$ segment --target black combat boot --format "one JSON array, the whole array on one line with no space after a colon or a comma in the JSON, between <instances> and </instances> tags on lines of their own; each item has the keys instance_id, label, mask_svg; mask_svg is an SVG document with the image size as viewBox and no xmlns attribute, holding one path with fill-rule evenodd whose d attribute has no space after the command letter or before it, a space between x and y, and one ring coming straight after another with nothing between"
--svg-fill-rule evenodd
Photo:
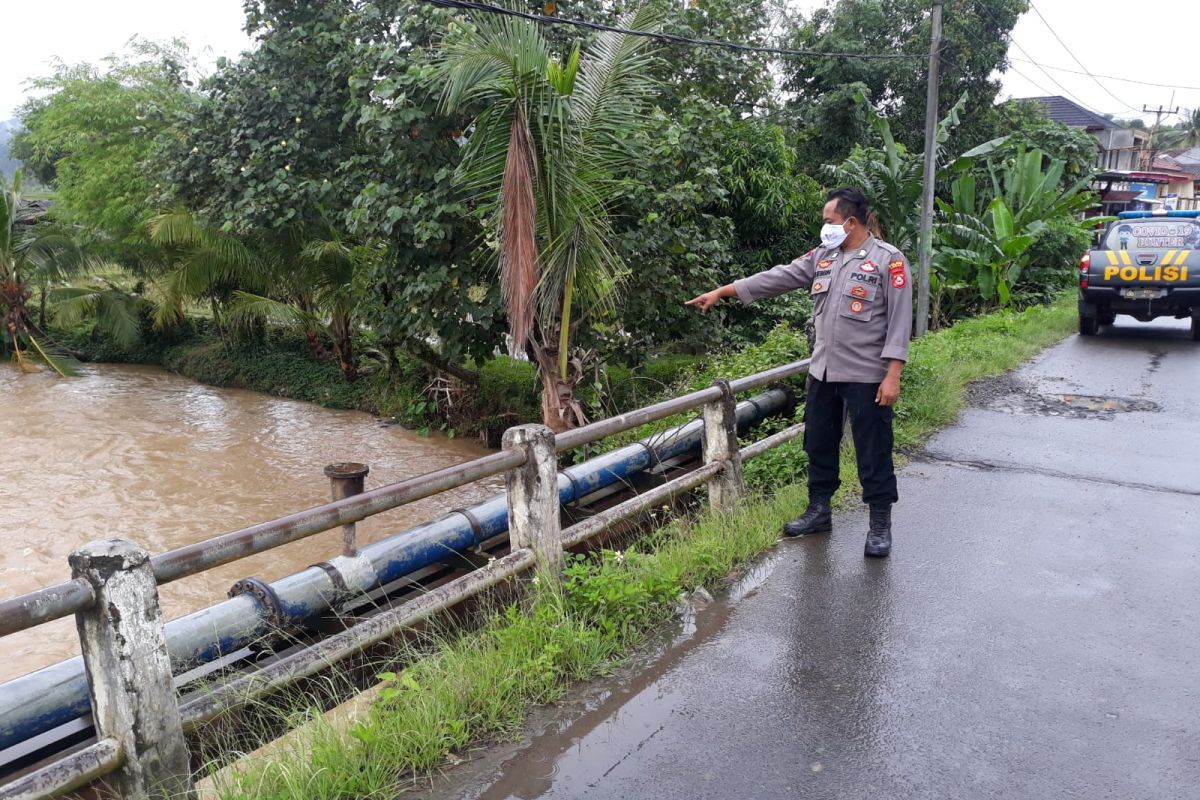
<instances>
[{"instance_id":1,"label":"black combat boot","mask_svg":"<svg viewBox=\"0 0 1200 800\"><path fill-rule=\"evenodd\" d=\"M869 529L864 550L865 556L883 558L889 555L891 547L891 504L875 504L870 506L870 516Z\"/></svg>"},{"instance_id":2,"label":"black combat boot","mask_svg":"<svg viewBox=\"0 0 1200 800\"><path fill-rule=\"evenodd\" d=\"M832 521L830 499L826 498L812 497L807 508L802 517L784 524L783 535L787 537L798 537L813 534L832 532Z\"/></svg>"}]
</instances>

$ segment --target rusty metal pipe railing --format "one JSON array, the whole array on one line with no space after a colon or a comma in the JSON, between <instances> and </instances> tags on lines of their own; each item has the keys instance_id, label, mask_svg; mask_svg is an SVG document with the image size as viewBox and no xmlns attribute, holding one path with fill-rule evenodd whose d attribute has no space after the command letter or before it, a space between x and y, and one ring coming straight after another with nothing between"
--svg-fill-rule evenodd
<instances>
[{"instance_id":1,"label":"rusty metal pipe railing","mask_svg":"<svg viewBox=\"0 0 1200 800\"><path fill-rule=\"evenodd\" d=\"M745 461L752 459L775 447L782 445L802 435L805 428L804 423L793 425L741 449L741 458Z\"/></svg>"},{"instance_id":2,"label":"rusty metal pipe railing","mask_svg":"<svg viewBox=\"0 0 1200 800\"><path fill-rule=\"evenodd\" d=\"M0 601L0 636L21 631L63 617L72 615L93 605L95 596L92 586L85 580L75 579Z\"/></svg>"},{"instance_id":3,"label":"rusty metal pipe railing","mask_svg":"<svg viewBox=\"0 0 1200 800\"><path fill-rule=\"evenodd\" d=\"M561 433L556 436L556 450L560 452L598 441L608 436L627 431L644 424L662 419L697 408L720 397L720 388L710 387L705 389L612 417Z\"/></svg>"},{"instance_id":4,"label":"rusty metal pipe railing","mask_svg":"<svg viewBox=\"0 0 1200 800\"><path fill-rule=\"evenodd\" d=\"M674 479L633 497L563 530L563 546L569 548L583 543L617 523L662 502L685 492L690 491L709 481L727 465L721 462L715 462L703 466L679 478Z\"/></svg>"},{"instance_id":5,"label":"rusty metal pipe railing","mask_svg":"<svg viewBox=\"0 0 1200 800\"><path fill-rule=\"evenodd\" d=\"M37 800L61 796L83 787L95 780L114 771L123 764L124 755L118 742L111 738L106 738L51 763L9 783L0 785L0 800Z\"/></svg>"},{"instance_id":6,"label":"rusty metal pipe railing","mask_svg":"<svg viewBox=\"0 0 1200 800\"><path fill-rule=\"evenodd\" d=\"M696 409L719 398L721 393L719 388L709 387L697 391L561 433L556 436L556 449L560 452L582 446L651 422ZM730 382L730 388L736 394L763 387L807 372L812 359L804 359Z\"/></svg>"},{"instance_id":7,"label":"rusty metal pipe railing","mask_svg":"<svg viewBox=\"0 0 1200 800\"><path fill-rule=\"evenodd\" d=\"M368 517L478 480L496 475L523 464L526 456L518 451L502 451L470 461L366 491L360 494L169 551L152 558L156 580L160 585L334 528L356 522Z\"/></svg>"},{"instance_id":8,"label":"rusty metal pipe railing","mask_svg":"<svg viewBox=\"0 0 1200 800\"><path fill-rule=\"evenodd\" d=\"M730 381L730 390L736 394L760 388L808 372L811 364L811 358L798 361L738 379Z\"/></svg>"},{"instance_id":9,"label":"rusty metal pipe railing","mask_svg":"<svg viewBox=\"0 0 1200 800\"><path fill-rule=\"evenodd\" d=\"M230 710L246 705L299 679L313 675L343 659L393 635L402 628L423 620L535 565L533 551L521 549L446 584L406 604L360 623L253 673L207 690L180 707L185 729L192 730ZM702 485L728 465L715 461L605 510L562 531L562 546L577 546L610 528L616 523ZM755 444L754 456L795 438L803 427L797 424Z\"/></svg>"}]
</instances>

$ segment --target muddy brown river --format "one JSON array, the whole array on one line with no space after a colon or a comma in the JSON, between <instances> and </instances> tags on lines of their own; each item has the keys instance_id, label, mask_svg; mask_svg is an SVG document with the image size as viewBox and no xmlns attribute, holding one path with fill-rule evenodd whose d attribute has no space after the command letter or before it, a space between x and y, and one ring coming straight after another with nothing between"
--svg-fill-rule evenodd
<instances>
[{"instance_id":1,"label":"muddy brown river","mask_svg":"<svg viewBox=\"0 0 1200 800\"><path fill-rule=\"evenodd\" d=\"M488 452L476 442L437 436L425 437L362 413L337 411L251 392L203 386L153 367L88 365L81 377L65 379L45 374L26 375L5 363L0 366L0 533L0 597L6 597L70 578L66 557L78 545L98 538L126 537L157 553L328 501L331 488L321 469L330 462L359 461L370 465L369 488L473 458ZM169 619L221 600L235 581L251 574L270 581L340 553L341 530L334 530L164 586L161 601ZM79 653L73 620L63 619L1 640L0 682ZM368 543L500 490L503 479L492 479L400 508L358 523L359 544Z\"/></svg>"}]
</instances>

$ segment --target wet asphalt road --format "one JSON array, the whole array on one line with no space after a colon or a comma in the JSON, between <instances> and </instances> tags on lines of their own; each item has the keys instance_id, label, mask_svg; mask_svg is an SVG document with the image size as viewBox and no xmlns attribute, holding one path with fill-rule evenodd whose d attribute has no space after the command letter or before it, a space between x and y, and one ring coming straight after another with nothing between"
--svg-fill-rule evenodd
<instances>
[{"instance_id":1,"label":"wet asphalt road","mask_svg":"<svg viewBox=\"0 0 1200 800\"><path fill-rule=\"evenodd\" d=\"M521 745L490 754L440 787L436 796L483 798L1009 798L1200 798L1200 348L1175 321L1143 325L1121 317L1115 329L1095 339L1072 337L1011 376L980 386L958 425L939 433L901 475L895 552L887 562L862 559L866 512L839 516L833 536L781 543L732 597L700 612L695 631L669 645L654 665L589 689L589 699L542 722L543 731Z\"/></svg>"}]
</instances>

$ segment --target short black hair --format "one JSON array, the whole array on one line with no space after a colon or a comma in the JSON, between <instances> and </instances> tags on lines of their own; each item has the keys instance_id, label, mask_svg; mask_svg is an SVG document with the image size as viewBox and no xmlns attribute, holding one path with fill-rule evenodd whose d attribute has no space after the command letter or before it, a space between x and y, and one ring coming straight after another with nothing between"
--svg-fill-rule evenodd
<instances>
[{"instance_id":1,"label":"short black hair","mask_svg":"<svg viewBox=\"0 0 1200 800\"><path fill-rule=\"evenodd\" d=\"M830 190L827 195L827 200L836 202L837 211L845 218L854 217L863 225L868 225L869 204L865 195L859 188L846 186Z\"/></svg>"}]
</instances>

